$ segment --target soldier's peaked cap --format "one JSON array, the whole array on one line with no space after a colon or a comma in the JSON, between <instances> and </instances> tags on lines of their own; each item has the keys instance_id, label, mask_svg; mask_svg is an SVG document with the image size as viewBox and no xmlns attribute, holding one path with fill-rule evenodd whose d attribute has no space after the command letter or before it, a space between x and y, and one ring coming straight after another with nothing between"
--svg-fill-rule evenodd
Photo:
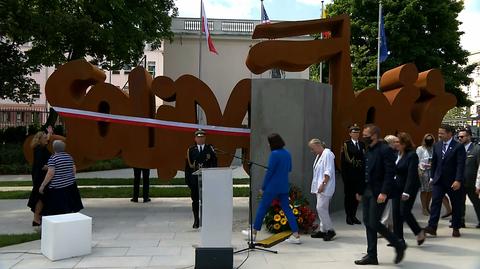
<instances>
[{"instance_id":1,"label":"soldier's peaked cap","mask_svg":"<svg viewBox=\"0 0 480 269\"><path fill-rule=\"evenodd\" d=\"M206 135L206 132L204 130L200 129L196 130L198 131L195 131L194 135L197 137L201 137Z\"/></svg>"}]
</instances>

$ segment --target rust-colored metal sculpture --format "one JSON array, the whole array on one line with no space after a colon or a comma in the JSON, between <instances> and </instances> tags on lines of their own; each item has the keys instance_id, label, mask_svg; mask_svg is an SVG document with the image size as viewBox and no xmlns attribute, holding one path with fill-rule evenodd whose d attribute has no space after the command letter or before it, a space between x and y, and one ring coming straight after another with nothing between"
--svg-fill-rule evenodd
<instances>
[{"instance_id":1,"label":"rust-colored metal sculpture","mask_svg":"<svg viewBox=\"0 0 480 269\"><path fill-rule=\"evenodd\" d=\"M454 95L445 92L443 79L439 70L433 69L419 74L414 64L406 64L385 72L381 78L380 87L381 91L371 88L355 93L352 89L350 50L350 21L348 16L344 15L327 19L298 22L286 22L258 25L254 31L253 38L265 38L272 39L318 33L326 31L331 31L330 39L307 41L294 41L272 40L261 42L252 47L246 61L246 65L253 73L258 74L272 68L276 68L288 71L301 71L318 62L329 60L329 81L333 89L332 149L338 156L343 142L348 136L347 128L354 123L360 124L373 123L381 127L384 134L394 134L401 131L410 133L415 142L419 144L425 133L436 133L438 127L447 111L455 106L456 102Z\"/></svg>"},{"instance_id":2,"label":"rust-colored metal sculpture","mask_svg":"<svg viewBox=\"0 0 480 269\"><path fill-rule=\"evenodd\" d=\"M339 155L342 142L347 136L347 127L354 123L374 123L380 126L385 134L400 131L409 132L418 143L426 132L435 132L446 112L455 105L456 100L454 96L445 92L442 74L436 69L419 73L413 64L406 64L386 72L381 79L381 92L369 88L355 94L352 89L351 64L349 51L350 23L348 16L338 16L327 19L298 22L288 22L258 25L252 38L281 38L330 31L332 37L326 40L298 41L272 40L260 42L251 48L246 63L251 72L258 74L275 67L287 71L301 71L318 62L328 60L330 69L329 81L333 88L332 149ZM228 127L242 127L242 123L249 110L251 95L251 79L244 79L237 83L231 94L223 115L214 94L205 83L190 75L183 75L175 81L163 76L154 78L142 67L135 68L129 75L129 94L110 84L104 83L105 77L103 71L83 60L76 60L62 66L47 80L46 91L47 99L52 106L62 107L113 114L191 123L196 123L196 103L200 106L206 114L207 124ZM83 168L95 161L121 156L129 166L145 168L158 168L159 178L171 178L178 170L184 170L185 151L192 142L194 133L140 126L133 126L116 123L74 118L64 118L67 132L67 151L73 156L78 167ZM208 134L208 141L225 152L232 153L239 147L249 156L249 137ZM229 154L219 154L219 166L228 166L234 157ZM155 111L154 100L156 96L167 102L175 102L175 105L164 104ZM32 153L31 149L25 145L25 155L30 162Z\"/></svg>"}]
</instances>

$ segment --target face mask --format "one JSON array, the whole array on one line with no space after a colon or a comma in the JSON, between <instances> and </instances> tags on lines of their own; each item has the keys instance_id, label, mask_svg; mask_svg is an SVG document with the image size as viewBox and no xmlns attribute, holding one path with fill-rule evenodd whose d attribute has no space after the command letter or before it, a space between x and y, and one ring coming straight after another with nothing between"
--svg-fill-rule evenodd
<instances>
[{"instance_id":1,"label":"face mask","mask_svg":"<svg viewBox=\"0 0 480 269\"><path fill-rule=\"evenodd\" d=\"M429 147L433 145L433 140L432 139L429 139L425 140L426 147L427 146Z\"/></svg>"},{"instance_id":2,"label":"face mask","mask_svg":"<svg viewBox=\"0 0 480 269\"><path fill-rule=\"evenodd\" d=\"M366 145L369 145L367 146L371 145L371 144L373 141L371 137L364 137L363 139Z\"/></svg>"}]
</instances>

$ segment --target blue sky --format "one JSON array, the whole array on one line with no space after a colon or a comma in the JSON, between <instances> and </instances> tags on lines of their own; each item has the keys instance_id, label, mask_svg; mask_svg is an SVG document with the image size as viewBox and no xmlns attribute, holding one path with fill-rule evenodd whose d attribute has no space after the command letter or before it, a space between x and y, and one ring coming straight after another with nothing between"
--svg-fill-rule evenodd
<instances>
[{"instance_id":1,"label":"blue sky","mask_svg":"<svg viewBox=\"0 0 480 269\"><path fill-rule=\"evenodd\" d=\"M303 20L319 18L321 11L321 0L264 0L264 6L271 20ZM203 0L208 18L235 19L260 19L260 0ZM480 19L480 0L464 0L465 4L465 8L459 16L459 20L463 23L459 29L465 32L461 39L461 45L466 49L472 52L480 52L480 31L477 24ZM199 17L200 9L200 0L174 0L179 10L179 17ZM330 3L334 0L325 0L324 3Z\"/></svg>"}]
</instances>

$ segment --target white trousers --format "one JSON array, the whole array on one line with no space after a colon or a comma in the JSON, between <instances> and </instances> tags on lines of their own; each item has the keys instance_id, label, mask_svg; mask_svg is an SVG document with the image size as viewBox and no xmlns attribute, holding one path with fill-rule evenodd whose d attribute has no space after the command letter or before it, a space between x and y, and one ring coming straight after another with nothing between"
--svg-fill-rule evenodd
<instances>
[{"instance_id":1,"label":"white trousers","mask_svg":"<svg viewBox=\"0 0 480 269\"><path fill-rule=\"evenodd\" d=\"M332 196L327 196L323 194L317 194L319 193L316 194L317 198L317 203L316 207L317 211L320 221L320 231L322 232L326 232L330 230L333 230L333 224L329 214L329 206Z\"/></svg>"}]
</instances>

